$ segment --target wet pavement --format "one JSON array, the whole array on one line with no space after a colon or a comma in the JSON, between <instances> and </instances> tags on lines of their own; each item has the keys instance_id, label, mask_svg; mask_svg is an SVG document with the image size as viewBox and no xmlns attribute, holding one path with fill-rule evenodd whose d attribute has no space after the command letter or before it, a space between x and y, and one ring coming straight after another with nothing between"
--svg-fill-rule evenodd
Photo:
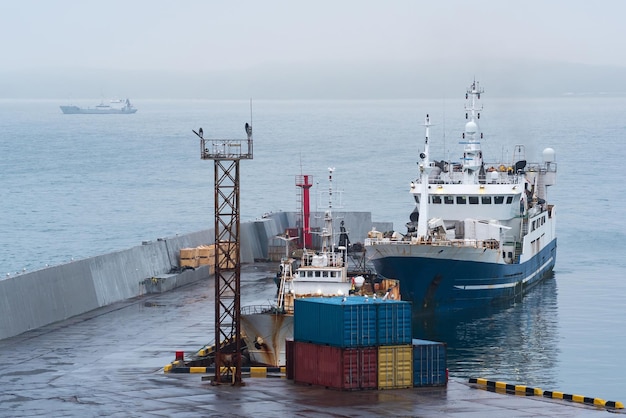
<instances>
[{"instance_id":1,"label":"wet pavement","mask_svg":"<svg viewBox=\"0 0 626 418\"><path fill-rule=\"evenodd\" d=\"M588 405L539 397L495 393L475 387L452 376L449 385L443 388L422 388L374 391L343 392L296 384L283 378L246 378L244 387L225 385L213 386L199 374L165 374L162 368L174 360L175 351L194 352L206 344L213 343L214 293L211 280L197 283L160 295L148 295L104 308L8 339L0 341L0 389L0 416L91 417L95 416L134 417L152 416L159 417L261 417L292 416L296 417L435 416L472 417L598 416L611 412ZM273 282L275 264L255 264L242 267L242 305L264 303L273 297L275 288Z\"/></svg>"}]
</instances>

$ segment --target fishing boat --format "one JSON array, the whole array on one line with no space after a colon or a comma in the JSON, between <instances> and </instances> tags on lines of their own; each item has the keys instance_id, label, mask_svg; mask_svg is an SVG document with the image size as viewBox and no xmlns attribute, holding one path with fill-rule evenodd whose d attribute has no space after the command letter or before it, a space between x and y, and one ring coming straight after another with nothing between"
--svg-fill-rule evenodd
<instances>
[{"instance_id":1,"label":"fishing boat","mask_svg":"<svg viewBox=\"0 0 626 418\"><path fill-rule=\"evenodd\" d=\"M108 103L102 102L94 107L81 107L74 105L70 105L60 106L60 108L64 114L133 114L137 112L137 109L130 103L129 99L122 100L117 98L116 100L112 100Z\"/></svg>"},{"instance_id":2,"label":"fishing boat","mask_svg":"<svg viewBox=\"0 0 626 418\"><path fill-rule=\"evenodd\" d=\"M481 96L484 91L475 80L467 90L465 98L466 122L461 142L463 150L459 161L431 160L429 146L431 121L428 114L425 119L425 136L424 149L419 155L417 179L410 184L410 191L415 201L415 208L410 215L406 233L371 231L364 243L368 259L372 262L378 274L399 280L402 300L412 300L414 313L452 311L491 304L520 296L551 274L555 265L557 244L556 229L556 207L548 201L548 187L556 184L557 167L554 150L548 147L543 150L541 163L526 162L524 145L515 145L511 160L495 162L484 161L481 146L483 135L478 124L482 114Z\"/></svg>"},{"instance_id":3,"label":"fishing boat","mask_svg":"<svg viewBox=\"0 0 626 418\"><path fill-rule=\"evenodd\" d=\"M348 268L347 247L343 245L335 245L332 209L332 176L333 170L331 167L329 178L329 206L324 215L324 226L321 230L321 247L319 251L303 248L298 261L290 255L288 244L280 264L276 300L264 305L243 306L241 310L241 317L242 336L246 345L249 359L252 363L270 366L281 366L286 364L286 339L293 339L294 331L294 301L299 298L341 296L346 296L361 289L365 281L363 276L351 277ZM281 236L286 243L295 237Z\"/></svg>"}]
</instances>

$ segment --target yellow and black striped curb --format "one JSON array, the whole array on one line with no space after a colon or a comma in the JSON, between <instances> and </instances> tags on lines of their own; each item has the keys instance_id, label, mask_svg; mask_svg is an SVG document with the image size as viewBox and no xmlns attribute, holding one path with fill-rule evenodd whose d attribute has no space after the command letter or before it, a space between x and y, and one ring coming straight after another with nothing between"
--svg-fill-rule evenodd
<instances>
[{"instance_id":1,"label":"yellow and black striped curb","mask_svg":"<svg viewBox=\"0 0 626 418\"><path fill-rule=\"evenodd\" d=\"M545 391L539 388L530 387L522 385L515 385L497 381L492 381L481 378L470 378L468 383L484 386L489 389L499 389L507 392L524 393L525 395L542 396L547 398L567 400L569 401L608 408L617 409L623 409L624 407L623 402L610 401L606 401L600 398L585 397L585 396L573 394L567 394L555 391Z\"/></svg>"},{"instance_id":2,"label":"yellow and black striped curb","mask_svg":"<svg viewBox=\"0 0 626 418\"><path fill-rule=\"evenodd\" d=\"M215 367L185 367L174 362L165 366L164 368L164 372L169 373L181 373L185 374L190 373L199 373L208 374L215 373ZM249 373L251 377L267 377L273 374L286 374L286 367L256 367L252 366L250 367L242 367L241 369L242 373ZM226 372L227 368L222 367L222 371Z\"/></svg>"}]
</instances>

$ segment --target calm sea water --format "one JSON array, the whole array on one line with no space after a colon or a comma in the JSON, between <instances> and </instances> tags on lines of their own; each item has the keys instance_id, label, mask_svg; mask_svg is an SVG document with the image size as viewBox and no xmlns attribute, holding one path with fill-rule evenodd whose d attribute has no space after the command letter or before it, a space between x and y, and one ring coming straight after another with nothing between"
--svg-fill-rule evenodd
<instances>
[{"instance_id":1,"label":"calm sea water","mask_svg":"<svg viewBox=\"0 0 626 418\"><path fill-rule=\"evenodd\" d=\"M559 183L550 190L550 200L558 206L558 254L554 276L521 300L492 310L418 321L414 325L416 336L448 342L450 374L457 377L479 377L626 402L626 362L621 361L626 339L623 333L626 261L622 248L626 238L626 220L622 212L626 201L622 171L626 145L626 98L492 99L486 92L481 122L485 158L510 156L514 144L526 144L526 159L537 161L544 147L556 149ZM249 101L134 101L139 110L136 115L63 115L54 101L4 101L0 101L0 273L5 276L139 245L143 241L209 228L213 222L213 162L199 160L199 142L191 130L202 127L206 137L245 138L244 123L250 121ZM317 192L327 190L327 167L335 167L334 187L343 191L341 203L335 193L335 205L350 210L371 211L375 221L392 221L400 231L413 207L407 188L416 171L417 154L423 144L423 120L426 112L431 114L431 156L455 159L461 151L457 143L465 122L462 96L458 100L356 101L257 101L253 102L254 160L241 162L241 221L252 220L265 212L297 209L296 174L312 174ZM313 196L314 203L325 207L326 201ZM94 105L98 100L78 104Z\"/></svg>"}]
</instances>

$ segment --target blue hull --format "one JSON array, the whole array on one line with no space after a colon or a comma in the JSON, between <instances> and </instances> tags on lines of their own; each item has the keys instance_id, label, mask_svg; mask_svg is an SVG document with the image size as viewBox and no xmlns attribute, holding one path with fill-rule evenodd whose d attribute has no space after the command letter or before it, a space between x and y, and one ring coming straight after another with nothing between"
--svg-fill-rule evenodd
<instances>
[{"instance_id":1,"label":"blue hull","mask_svg":"<svg viewBox=\"0 0 626 418\"><path fill-rule=\"evenodd\" d=\"M556 258L556 238L533 258L522 264L501 264L420 257L387 257L372 260L378 274L385 277L399 280L402 299L412 301L414 313L450 311L472 308L493 304L521 296L548 275L554 267Z\"/></svg>"}]
</instances>

